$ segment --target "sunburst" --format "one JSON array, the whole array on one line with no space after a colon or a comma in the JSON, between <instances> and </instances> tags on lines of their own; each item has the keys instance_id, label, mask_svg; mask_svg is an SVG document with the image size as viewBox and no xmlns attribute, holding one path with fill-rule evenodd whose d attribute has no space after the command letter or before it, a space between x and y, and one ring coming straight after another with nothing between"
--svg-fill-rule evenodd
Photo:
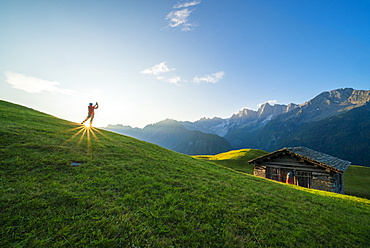
<instances>
[{"instance_id":1,"label":"sunburst","mask_svg":"<svg viewBox=\"0 0 370 248\"><path fill-rule=\"evenodd\" d=\"M78 126L70 129L65 132L75 132L69 139L64 142L64 144L71 142L75 139L77 138L78 139L77 143L79 147L86 139L87 150L88 154L91 154L92 140L95 142L95 141L100 142L100 141L96 133L98 133L104 136L104 134L97 129L89 125L80 125Z\"/></svg>"}]
</instances>

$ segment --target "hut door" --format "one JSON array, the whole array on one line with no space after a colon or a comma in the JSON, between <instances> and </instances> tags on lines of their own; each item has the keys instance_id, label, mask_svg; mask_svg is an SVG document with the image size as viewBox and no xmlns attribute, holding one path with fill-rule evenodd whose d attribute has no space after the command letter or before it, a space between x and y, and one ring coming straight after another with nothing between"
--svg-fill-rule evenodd
<instances>
[{"instance_id":1,"label":"hut door","mask_svg":"<svg viewBox=\"0 0 370 248\"><path fill-rule=\"evenodd\" d=\"M311 186L311 180L312 176L311 172L301 171L297 171L295 175L296 177L296 184L300 186L310 188Z\"/></svg>"}]
</instances>

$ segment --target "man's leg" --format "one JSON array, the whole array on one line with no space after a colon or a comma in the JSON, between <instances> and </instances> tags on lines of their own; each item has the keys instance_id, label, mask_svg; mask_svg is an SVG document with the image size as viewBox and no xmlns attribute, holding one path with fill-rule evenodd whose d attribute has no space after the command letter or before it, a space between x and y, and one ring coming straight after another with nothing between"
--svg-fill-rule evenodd
<instances>
[{"instance_id":1,"label":"man's leg","mask_svg":"<svg viewBox=\"0 0 370 248\"><path fill-rule=\"evenodd\" d=\"M92 126L93 118L94 120L94 115L92 115L90 121L90 126Z\"/></svg>"},{"instance_id":2,"label":"man's leg","mask_svg":"<svg viewBox=\"0 0 370 248\"><path fill-rule=\"evenodd\" d=\"M86 119L80 124L82 124L88 120L91 116L89 114Z\"/></svg>"}]
</instances>

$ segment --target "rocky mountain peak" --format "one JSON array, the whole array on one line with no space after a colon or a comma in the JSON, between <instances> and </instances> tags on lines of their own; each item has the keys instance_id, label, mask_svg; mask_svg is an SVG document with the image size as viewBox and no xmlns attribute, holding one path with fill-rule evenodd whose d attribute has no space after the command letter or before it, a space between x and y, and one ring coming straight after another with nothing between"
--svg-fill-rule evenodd
<instances>
[{"instance_id":1,"label":"rocky mountain peak","mask_svg":"<svg viewBox=\"0 0 370 248\"><path fill-rule=\"evenodd\" d=\"M343 89L339 89L333 90L329 92L328 91L329 98L344 99L345 99L349 98L352 93L353 93L354 89L350 88L345 88Z\"/></svg>"},{"instance_id":2,"label":"rocky mountain peak","mask_svg":"<svg viewBox=\"0 0 370 248\"><path fill-rule=\"evenodd\" d=\"M276 105L271 105L268 103L264 103L266 104L262 104L258 111L259 118L265 119L266 118L272 115L274 116L278 116L279 115L287 112L288 106L286 105L274 104Z\"/></svg>"},{"instance_id":3,"label":"rocky mountain peak","mask_svg":"<svg viewBox=\"0 0 370 248\"><path fill-rule=\"evenodd\" d=\"M370 91L358 90L353 90L351 95L348 99L349 102L353 104L357 104L364 105L369 102L370 102Z\"/></svg>"},{"instance_id":4,"label":"rocky mountain peak","mask_svg":"<svg viewBox=\"0 0 370 248\"><path fill-rule=\"evenodd\" d=\"M267 102L263 104L262 104L257 111L251 110L247 108L245 108L241 110L236 114L232 115L230 119L241 119L245 120L260 119L264 119L272 115L277 116L284 113L288 112L293 109L297 107L298 105L292 103L287 106L287 105L280 104L276 104L272 105Z\"/></svg>"},{"instance_id":5,"label":"rocky mountain peak","mask_svg":"<svg viewBox=\"0 0 370 248\"><path fill-rule=\"evenodd\" d=\"M363 105L370 101L370 91L360 90L355 90L351 88L347 88L343 89L338 89L327 92L323 92L311 100L304 103L299 106L302 107L308 107L308 106L325 108L330 105L336 105L343 106L339 109L346 108L345 106L349 106L356 105L353 107L358 107ZM352 109L351 107L347 110Z\"/></svg>"},{"instance_id":6,"label":"rocky mountain peak","mask_svg":"<svg viewBox=\"0 0 370 248\"><path fill-rule=\"evenodd\" d=\"M286 112L288 112L298 107L300 105L297 104L292 103L288 104L288 105L286 109Z\"/></svg>"},{"instance_id":7,"label":"rocky mountain peak","mask_svg":"<svg viewBox=\"0 0 370 248\"><path fill-rule=\"evenodd\" d=\"M253 119L258 118L258 112L253 110L247 109L249 108L245 108L241 110L236 114L233 114L230 119L242 118L243 119Z\"/></svg>"},{"instance_id":8,"label":"rocky mountain peak","mask_svg":"<svg viewBox=\"0 0 370 248\"><path fill-rule=\"evenodd\" d=\"M347 111L364 105L368 102L370 102L370 91L360 90L355 90L351 88L346 88L342 89L338 89L321 93L312 99L298 106L290 115L284 116L285 121L286 120L293 117L296 118L301 118L301 122L306 122L323 119L332 116L339 114L343 111Z\"/></svg>"}]
</instances>

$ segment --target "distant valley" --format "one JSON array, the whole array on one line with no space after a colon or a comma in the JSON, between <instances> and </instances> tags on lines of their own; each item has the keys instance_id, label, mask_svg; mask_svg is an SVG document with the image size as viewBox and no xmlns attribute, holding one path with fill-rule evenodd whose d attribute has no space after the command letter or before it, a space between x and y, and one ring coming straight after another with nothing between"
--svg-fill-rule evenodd
<instances>
[{"instance_id":1,"label":"distant valley","mask_svg":"<svg viewBox=\"0 0 370 248\"><path fill-rule=\"evenodd\" d=\"M270 151L276 150L286 146L304 146L348 160L354 164L370 166L370 107L370 91L345 88L322 93L310 100L302 104L276 105L264 104L256 111L244 109L226 119L216 117L212 118L203 118L194 122L180 122L173 120L167 120L146 126L142 129L119 125L108 125L106 129L154 143L172 150L190 155L208 154L212 155L233 149L252 148Z\"/></svg>"}]
</instances>

